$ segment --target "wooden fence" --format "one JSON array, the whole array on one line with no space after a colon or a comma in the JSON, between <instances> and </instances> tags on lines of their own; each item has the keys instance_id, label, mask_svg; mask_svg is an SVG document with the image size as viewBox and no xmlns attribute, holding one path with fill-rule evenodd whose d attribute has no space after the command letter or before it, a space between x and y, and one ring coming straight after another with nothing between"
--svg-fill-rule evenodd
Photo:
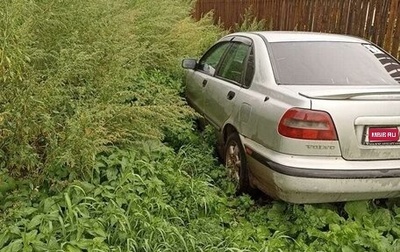
<instances>
[{"instance_id":1,"label":"wooden fence","mask_svg":"<svg viewBox=\"0 0 400 252\"><path fill-rule=\"evenodd\" d=\"M214 18L216 22L221 21L226 29L231 29L236 23L240 24L243 20L243 16L246 11L250 10L254 16L259 20L265 20L270 30L289 30L312 31L344 34L348 34L365 38L379 45L396 57L400 59L400 0L197 0L193 16L198 19L210 11L214 10Z\"/></svg>"}]
</instances>

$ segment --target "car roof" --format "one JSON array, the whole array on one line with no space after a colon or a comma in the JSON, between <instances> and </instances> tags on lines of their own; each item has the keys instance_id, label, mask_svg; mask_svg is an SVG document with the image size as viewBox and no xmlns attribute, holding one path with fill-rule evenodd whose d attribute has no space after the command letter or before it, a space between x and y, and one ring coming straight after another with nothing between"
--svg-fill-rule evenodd
<instances>
[{"instance_id":1,"label":"car roof","mask_svg":"<svg viewBox=\"0 0 400 252\"><path fill-rule=\"evenodd\" d=\"M343 42L364 43L368 43L368 41L356 37L336 34L323 33L311 32L286 31L285 31L259 31L250 33L261 35L263 37L269 42L285 42L308 41L328 41Z\"/></svg>"}]
</instances>

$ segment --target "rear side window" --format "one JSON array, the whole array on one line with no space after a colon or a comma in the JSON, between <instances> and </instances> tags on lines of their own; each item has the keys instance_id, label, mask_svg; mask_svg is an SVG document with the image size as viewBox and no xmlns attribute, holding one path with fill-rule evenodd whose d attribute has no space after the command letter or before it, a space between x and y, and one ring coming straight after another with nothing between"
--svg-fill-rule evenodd
<instances>
[{"instance_id":1,"label":"rear side window","mask_svg":"<svg viewBox=\"0 0 400 252\"><path fill-rule=\"evenodd\" d=\"M277 42L270 44L274 63L274 69L278 84L305 85L395 85L399 84L400 78L400 64L384 52L372 45L368 44L341 42Z\"/></svg>"},{"instance_id":2,"label":"rear side window","mask_svg":"<svg viewBox=\"0 0 400 252\"><path fill-rule=\"evenodd\" d=\"M250 45L243 43L237 42L233 42L232 45L227 52L225 57L216 75L223 78L234 82L240 84L244 84L245 86L249 86L251 82L254 71L254 56L250 57L252 50ZM249 59L253 60L251 65L249 68Z\"/></svg>"}]
</instances>

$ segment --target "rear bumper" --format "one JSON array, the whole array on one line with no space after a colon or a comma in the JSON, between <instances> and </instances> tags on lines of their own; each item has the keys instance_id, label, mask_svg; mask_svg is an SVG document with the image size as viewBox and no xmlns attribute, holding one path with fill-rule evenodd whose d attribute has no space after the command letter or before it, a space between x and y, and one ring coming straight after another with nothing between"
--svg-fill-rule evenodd
<instances>
[{"instance_id":1,"label":"rear bumper","mask_svg":"<svg viewBox=\"0 0 400 252\"><path fill-rule=\"evenodd\" d=\"M276 163L263 156L256 151L252 151L250 155L255 160L278 173L290 176L298 177L311 178L323 178L327 179L331 178L338 179L345 179L368 178L400 178L400 168L387 168L383 167L378 169L374 168L370 169L327 169L303 168L294 167ZM368 161L371 162L377 162L375 161ZM295 158L292 155L291 158ZM400 167L400 160L399 165Z\"/></svg>"},{"instance_id":2,"label":"rear bumper","mask_svg":"<svg viewBox=\"0 0 400 252\"><path fill-rule=\"evenodd\" d=\"M242 137L242 142L245 147L248 164L251 174L251 180L254 185L271 196L282 200L294 203L315 203L383 198L400 197L400 160L370 161L347 161L339 157L308 157L288 155L280 153L274 152L246 138Z\"/></svg>"}]
</instances>

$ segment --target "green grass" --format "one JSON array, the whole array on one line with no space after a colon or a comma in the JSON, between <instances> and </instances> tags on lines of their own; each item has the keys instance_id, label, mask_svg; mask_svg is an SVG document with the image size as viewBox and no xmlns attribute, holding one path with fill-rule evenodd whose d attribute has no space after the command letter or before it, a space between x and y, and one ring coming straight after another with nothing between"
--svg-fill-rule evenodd
<instances>
[{"instance_id":1,"label":"green grass","mask_svg":"<svg viewBox=\"0 0 400 252\"><path fill-rule=\"evenodd\" d=\"M208 128L202 132L195 130L195 114L186 104L183 97L181 58L199 56L209 45L224 33L208 17L195 23L189 16L192 3L186 0L163 0L157 1L135 0L41 1L7 0L0 3L0 81L2 88L0 99L0 252L7 251L393 251L400 250L399 239L400 210L398 200L352 202L343 204L297 205L253 199L246 195L236 197L221 165L217 162L213 148L215 140L212 129ZM261 26L251 20L239 29Z\"/></svg>"}]
</instances>

